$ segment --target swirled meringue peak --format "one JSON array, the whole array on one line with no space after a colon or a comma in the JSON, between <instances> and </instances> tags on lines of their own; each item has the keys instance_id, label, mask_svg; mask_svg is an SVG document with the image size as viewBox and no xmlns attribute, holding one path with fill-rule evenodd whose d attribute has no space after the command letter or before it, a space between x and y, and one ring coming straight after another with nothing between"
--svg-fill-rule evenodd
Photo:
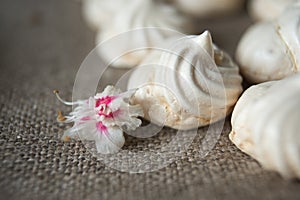
<instances>
[{"instance_id":1,"label":"swirled meringue peak","mask_svg":"<svg viewBox=\"0 0 300 200\"><path fill-rule=\"evenodd\" d=\"M129 79L128 85L128 89L135 88L139 88L133 97L133 102L139 103L143 108L145 114L145 118L154 123L161 124L177 129L186 130L204 126L222 119L231 111L242 90L241 83L242 79L238 72L238 68L232 61L228 55L213 44L210 32L206 31L198 36L186 36L173 42L170 48L154 51L145 59L141 65L135 68Z\"/></svg>"},{"instance_id":2,"label":"swirled meringue peak","mask_svg":"<svg viewBox=\"0 0 300 200\"><path fill-rule=\"evenodd\" d=\"M119 68L130 68L138 65L145 57L149 53L152 46L156 46L163 42L167 39L181 33L189 33L190 27L187 18L182 15L172 6L161 1L143 0L131 0L128 4L124 5L123 9L116 13L111 19L108 25L104 27L102 31L98 32L96 40L99 43L111 40L111 48L106 48L101 46L97 49L101 57L106 61L111 62L111 66ZM116 37L121 35L126 35L123 41L113 41L115 36ZM126 52L126 54L117 54L115 50ZM140 30L137 32L132 30Z\"/></svg>"}]
</instances>

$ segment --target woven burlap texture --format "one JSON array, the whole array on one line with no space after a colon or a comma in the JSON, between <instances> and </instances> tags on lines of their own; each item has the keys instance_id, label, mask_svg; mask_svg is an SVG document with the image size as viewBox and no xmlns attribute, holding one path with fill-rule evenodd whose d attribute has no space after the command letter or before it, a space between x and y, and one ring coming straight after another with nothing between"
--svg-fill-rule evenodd
<instances>
[{"instance_id":1,"label":"woven burlap texture","mask_svg":"<svg viewBox=\"0 0 300 200\"><path fill-rule=\"evenodd\" d=\"M136 174L118 171L93 157L81 141L62 142L60 139L64 131L68 126L57 123L56 118L57 110L71 111L56 100L52 93L52 89L59 89L67 99L71 99L71 93L76 72L84 58L92 50L95 35L87 27L81 18L81 6L79 2L74 0L30 0L26 1L4 0L0 2L0 42L1 46L0 101L1 116L0 121L0 199L7 199L148 199L299 199L300 182L283 180L278 174L266 171L254 160L240 151L229 141L230 123L228 118L225 123L222 134L216 145L205 158L201 158L199 146L202 134L207 128L198 129L198 134L187 151L180 155L176 160L166 167L153 172ZM205 28L210 28L217 43L232 54L238 39L250 22L244 13L236 17L199 25L199 31ZM127 137L125 148L148 150L153 152L163 143L168 143L173 136L174 130L164 128L157 136L144 140Z\"/></svg>"}]
</instances>

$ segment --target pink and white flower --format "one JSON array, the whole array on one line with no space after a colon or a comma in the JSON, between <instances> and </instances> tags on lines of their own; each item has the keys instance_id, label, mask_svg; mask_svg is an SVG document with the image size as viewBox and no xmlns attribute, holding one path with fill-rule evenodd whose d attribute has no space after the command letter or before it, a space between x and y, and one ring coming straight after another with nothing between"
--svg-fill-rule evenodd
<instances>
[{"instance_id":1,"label":"pink and white flower","mask_svg":"<svg viewBox=\"0 0 300 200\"><path fill-rule=\"evenodd\" d=\"M125 141L123 134L123 129L130 130L134 130L141 125L141 120L136 117L143 116L143 109L138 105L131 105L129 102L130 97L134 94L135 90L131 90L123 93L118 89L112 86L107 86L102 93L99 93L94 96L86 100L81 100L74 102L66 102L60 98L56 90L55 93L60 101L67 105L73 105L77 107L67 116L62 120L67 123L74 122L74 126L64 132L63 139L67 140L70 138L79 138L83 140L91 140L95 141L97 152L104 154L114 153L120 150L120 148L124 145Z\"/></svg>"}]
</instances>

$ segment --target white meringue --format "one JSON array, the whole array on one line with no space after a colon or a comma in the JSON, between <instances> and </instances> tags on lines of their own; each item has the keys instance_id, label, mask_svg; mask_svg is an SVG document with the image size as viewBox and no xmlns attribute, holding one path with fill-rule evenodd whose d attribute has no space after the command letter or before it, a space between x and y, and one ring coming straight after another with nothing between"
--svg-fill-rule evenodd
<instances>
[{"instance_id":1,"label":"white meringue","mask_svg":"<svg viewBox=\"0 0 300 200\"><path fill-rule=\"evenodd\" d=\"M231 110L242 90L241 82L242 80L238 72L238 68L232 61L228 55L213 45L210 33L207 31L199 36L188 36L178 40L172 48L152 53L143 64L137 67L130 76L127 89L138 88L134 96L132 97L133 103L138 103L143 107L145 118L160 125L161 124L177 129L186 130L204 126L224 118Z\"/></svg>"},{"instance_id":2,"label":"white meringue","mask_svg":"<svg viewBox=\"0 0 300 200\"><path fill-rule=\"evenodd\" d=\"M175 8L166 3L149 0L131 0L130 2L123 6L122 10L119 10L111 19L109 23L97 36L97 44L111 38L110 43L110 47L103 47L99 46L98 51L103 59L109 62L113 62L112 66L120 68L129 68L135 66L141 62L145 55L149 53L151 47L159 45L165 41L166 39L182 32L184 33L188 32L189 26L185 17L179 14ZM121 42L118 38L115 42L113 37L121 34L125 35ZM118 52L126 52L125 56L118 54ZM133 32L127 32L132 30L140 30Z\"/></svg>"},{"instance_id":3,"label":"white meringue","mask_svg":"<svg viewBox=\"0 0 300 200\"><path fill-rule=\"evenodd\" d=\"M198 17L202 18L209 17L213 17L225 15L241 9L243 4L244 4L244 0L192 0L169 0L172 1L178 8L178 9L185 13L194 17Z\"/></svg>"},{"instance_id":4,"label":"white meringue","mask_svg":"<svg viewBox=\"0 0 300 200\"><path fill-rule=\"evenodd\" d=\"M287 7L294 3L299 2L299 0L251 0L249 4L249 12L251 17L256 20L270 20L274 19L280 15Z\"/></svg>"},{"instance_id":5,"label":"white meringue","mask_svg":"<svg viewBox=\"0 0 300 200\"><path fill-rule=\"evenodd\" d=\"M279 18L271 22L262 22L254 25L247 30L238 45L236 53L236 58L241 68L241 72L248 81L252 83L260 83L266 81L281 79L299 71L300 61L300 45L299 40L300 32L300 4L295 4L287 9Z\"/></svg>"},{"instance_id":6,"label":"white meringue","mask_svg":"<svg viewBox=\"0 0 300 200\"><path fill-rule=\"evenodd\" d=\"M244 152L250 155L261 163L266 169L278 171L282 175L287 178L300 178L300 125L299 121L300 117L300 73L282 80L267 82L253 86L246 90L235 106L232 116L232 131L229 137L236 146Z\"/></svg>"}]
</instances>

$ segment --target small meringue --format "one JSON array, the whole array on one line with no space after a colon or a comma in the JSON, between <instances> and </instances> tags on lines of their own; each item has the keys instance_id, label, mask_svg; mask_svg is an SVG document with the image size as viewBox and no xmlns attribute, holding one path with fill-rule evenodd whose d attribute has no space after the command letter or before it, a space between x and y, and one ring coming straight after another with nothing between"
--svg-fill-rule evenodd
<instances>
[{"instance_id":1,"label":"small meringue","mask_svg":"<svg viewBox=\"0 0 300 200\"><path fill-rule=\"evenodd\" d=\"M291 6L276 19L272 21L258 23L249 28L244 35L238 45L236 53L236 58L240 66L242 75L251 83L259 83L272 80L278 80L298 72L300 67L300 44L299 40L300 8L300 3Z\"/></svg>"},{"instance_id":2,"label":"small meringue","mask_svg":"<svg viewBox=\"0 0 300 200\"><path fill-rule=\"evenodd\" d=\"M169 38L182 33L187 33L190 27L186 17L182 16L175 8L163 2L158 1L158 2L150 0L132 0L128 3L112 17L107 26L103 27L103 30L97 34L97 44L108 41L110 45L99 46L97 50L102 58L107 62L111 64L111 66L121 68L130 68L138 65L151 50L151 47L159 46L162 43ZM127 52L124 54L118 54L118 52ZM119 39L115 39L114 36L119 36Z\"/></svg>"},{"instance_id":3,"label":"small meringue","mask_svg":"<svg viewBox=\"0 0 300 200\"><path fill-rule=\"evenodd\" d=\"M158 124L164 123L164 125L177 129L186 130L204 126L222 119L229 113L230 113L242 90L241 81L243 80L239 74L237 65L234 64L228 55L213 44L210 33L207 31L198 36L187 36L176 41L171 48L160 51L155 51L139 66L134 70L129 79L128 88L138 88L135 94L132 98L133 102L142 106L146 119L150 120Z\"/></svg>"}]
</instances>

